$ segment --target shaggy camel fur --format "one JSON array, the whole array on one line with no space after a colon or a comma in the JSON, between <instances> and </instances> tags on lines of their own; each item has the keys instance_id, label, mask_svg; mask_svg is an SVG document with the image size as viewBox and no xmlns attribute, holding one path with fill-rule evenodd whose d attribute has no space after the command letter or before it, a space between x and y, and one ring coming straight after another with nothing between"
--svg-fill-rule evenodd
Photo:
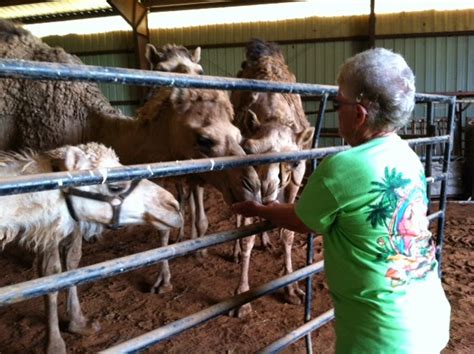
<instances>
[{"instance_id":1,"label":"shaggy camel fur","mask_svg":"<svg viewBox=\"0 0 474 354\"><path fill-rule=\"evenodd\" d=\"M232 91L231 100L236 113L236 124L241 130L245 140L242 145L247 153L289 152L309 148L314 134L314 130L305 116L300 96L295 94ZM296 82L295 76L290 72L280 48L275 43L268 43L258 39L254 39L247 45L246 59L242 64L242 68L237 76L241 78L288 82ZM261 180L262 191L262 201L267 203L276 200L292 203L295 199L305 173L305 163L302 161L294 163L283 163L257 167L257 172ZM242 268L241 280L236 292L240 293L249 290L248 272L249 268L250 256L255 240L255 236L251 236L236 244L234 251L234 257L237 261L241 256ZM294 233L287 230L280 230L280 236L284 243L285 263L285 275L292 272L291 248L293 243ZM286 288L286 300L297 305L304 294L295 283ZM238 311L237 316L243 316L251 309L250 304L246 304ZM265 245L269 245L268 236L264 235L263 241Z\"/></svg>"},{"instance_id":2,"label":"shaggy camel fur","mask_svg":"<svg viewBox=\"0 0 474 354\"><path fill-rule=\"evenodd\" d=\"M43 81L14 79L0 79L0 149L7 150L27 147L44 150L67 144L75 144L92 141L100 142L114 148L123 163L130 164L218 157L223 156L244 156L246 152L240 147L241 133L232 123L233 109L227 95L221 91L191 89L167 88L152 97L140 111L137 119L124 116L111 106L95 84L78 82ZM0 57L53 62L80 64L79 59L60 48L52 48L22 29L6 21L0 21ZM211 172L192 176L197 183L208 182L219 190L227 203L260 198L260 182L254 168L247 168ZM163 282L163 289L170 289L169 279ZM164 233L161 237L163 244L167 243L168 234Z\"/></svg>"},{"instance_id":3,"label":"shaggy camel fur","mask_svg":"<svg viewBox=\"0 0 474 354\"><path fill-rule=\"evenodd\" d=\"M0 246L2 250L6 244L15 240L21 245L34 251L38 259L38 268L40 277L62 272L62 265L68 270L77 268L81 257L82 236L87 239L100 232L104 225L110 225L113 219L112 205L123 200L117 221L122 225L148 224L162 230L181 226L182 222L178 203L170 193L150 181L142 180L133 188L132 182L124 182L81 187L74 189L111 197L111 202L100 201L72 194L72 189L46 191L0 197ZM85 145L63 147L43 153L36 153L31 151L20 153L0 153L0 177L18 176L56 171L68 171L111 168L121 166L113 150L97 143L90 143ZM66 353L66 347L60 333L57 306L57 292L45 296L48 328L48 337L47 352L52 354ZM97 330L97 324L91 324L83 314L80 306L76 286L68 288L68 297L67 306L69 318L69 331L82 334ZM70 199L71 206L67 205L66 197Z\"/></svg>"}]
</instances>

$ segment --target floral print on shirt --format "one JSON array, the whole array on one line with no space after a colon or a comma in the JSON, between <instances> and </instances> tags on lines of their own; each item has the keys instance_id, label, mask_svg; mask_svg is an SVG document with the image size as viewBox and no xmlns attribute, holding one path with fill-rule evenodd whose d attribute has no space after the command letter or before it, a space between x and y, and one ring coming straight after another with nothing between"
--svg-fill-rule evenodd
<instances>
[{"instance_id":1,"label":"floral print on shirt","mask_svg":"<svg viewBox=\"0 0 474 354\"><path fill-rule=\"evenodd\" d=\"M386 167L384 171L384 177L381 182L375 181L371 183L373 187L368 193L377 193L379 197L378 202L370 205L367 219L373 228L382 226L387 228L387 235L379 237L376 242L380 252L378 256L380 261L388 263L388 267L385 276L394 287L408 283L413 279L418 279L422 278L436 267L435 248L431 233L428 228L426 188L426 182L423 172L417 182L404 178L402 174L393 169Z\"/></svg>"}]
</instances>

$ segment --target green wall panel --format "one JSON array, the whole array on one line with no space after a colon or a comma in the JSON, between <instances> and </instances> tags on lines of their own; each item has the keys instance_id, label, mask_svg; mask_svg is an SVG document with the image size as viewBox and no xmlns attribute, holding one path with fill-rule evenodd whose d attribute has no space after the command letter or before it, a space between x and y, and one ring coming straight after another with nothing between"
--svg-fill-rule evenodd
<instances>
[{"instance_id":1,"label":"green wall panel","mask_svg":"<svg viewBox=\"0 0 474 354\"><path fill-rule=\"evenodd\" d=\"M462 36L448 36L382 39L376 41L377 46L391 49L402 54L415 72L417 91L429 93L436 92L474 91L474 35L464 35ZM345 59L365 49L367 44L363 41L331 41L285 44L280 45L289 66L299 82L329 85L335 85L337 72ZM64 47L69 53L78 53L84 64L131 68L136 67L132 49L133 45L131 34L126 32L115 32L107 34L87 35L82 36L48 37L44 39L50 45ZM245 56L245 46L230 46L215 48L203 48L201 61L206 75L235 77ZM107 97L127 114L133 114L135 110L133 101L137 100L137 91L135 87L107 84L101 84L101 88ZM335 114L327 114L324 126L330 128L337 127ZM220 33L220 38L216 38L216 43L226 40L232 42L237 33ZM305 102L305 109L310 112L317 111L319 105L315 102ZM183 42L192 34L184 28L180 33ZM437 107L435 112L437 117L445 115L445 109ZM417 107L415 116L424 115L424 107ZM474 106L467 110L467 117L474 117ZM311 113L308 118L314 123L316 115ZM325 139L330 146L335 140ZM242 31L247 30L242 24ZM268 27L262 26L261 31ZM177 44L182 43L176 40Z\"/></svg>"}]
</instances>

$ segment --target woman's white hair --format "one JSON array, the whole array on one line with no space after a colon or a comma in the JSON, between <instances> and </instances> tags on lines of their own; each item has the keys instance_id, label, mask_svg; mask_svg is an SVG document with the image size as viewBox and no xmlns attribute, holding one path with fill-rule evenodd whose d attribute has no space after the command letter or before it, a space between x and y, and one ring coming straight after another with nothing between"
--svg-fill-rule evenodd
<instances>
[{"instance_id":1,"label":"woman's white hair","mask_svg":"<svg viewBox=\"0 0 474 354\"><path fill-rule=\"evenodd\" d=\"M369 126L376 131L390 131L397 130L404 126L409 120L415 104L415 78L412 71L402 56L386 49L378 48L364 51L348 59L341 67L337 80L338 85L344 89L344 95L359 102L367 109Z\"/></svg>"}]
</instances>

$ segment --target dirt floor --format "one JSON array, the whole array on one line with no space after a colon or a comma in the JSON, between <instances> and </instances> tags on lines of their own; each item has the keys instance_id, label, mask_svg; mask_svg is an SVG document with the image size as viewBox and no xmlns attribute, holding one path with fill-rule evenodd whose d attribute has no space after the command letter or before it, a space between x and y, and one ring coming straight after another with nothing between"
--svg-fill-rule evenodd
<instances>
[{"instance_id":1,"label":"dirt floor","mask_svg":"<svg viewBox=\"0 0 474 354\"><path fill-rule=\"evenodd\" d=\"M93 353L146 332L200 310L232 296L239 279L239 266L231 262L232 244L227 244L209 249L209 257L203 262L191 255L170 261L174 291L163 295L152 294L148 291L156 276L157 266L151 267L80 286L79 292L84 312L91 318L101 323L100 333L85 337L68 333L62 333L70 353ZM252 302L253 310L250 316L244 319L222 316L215 319L149 349L148 353L251 353L265 346L302 324L303 306L283 303L282 293L278 292ZM474 205L465 205L450 203L448 209L446 240L443 259L444 275L444 285L452 307L452 320L451 341L443 353L474 353L474 338L472 334L474 323L473 269L474 265ZM43 299L37 298L0 309L0 353L40 353L44 351L45 335ZM106 234L100 242L84 244L83 266L158 247L158 239L152 229L141 227ZM251 287L272 280L280 275L282 268L282 251L279 246L272 252L263 249L258 241L251 260ZM235 218L216 193L210 190L205 199L210 222L210 233L234 228ZM0 259L1 276L0 286L16 283L35 277L34 267L23 260L3 255ZM331 322L312 334L314 353L332 353L334 349L334 330ZM314 295L313 315L317 315L329 309L332 305L324 283L323 275L317 275L313 282ZM293 255L295 269L304 265L306 249L303 236L297 237ZM305 353L305 342L301 340L286 349L285 353ZM322 244L318 238L315 244L316 261L322 258ZM65 296L60 296L61 319L65 321ZM271 236L274 244L278 246L277 234Z\"/></svg>"}]
</instances>

